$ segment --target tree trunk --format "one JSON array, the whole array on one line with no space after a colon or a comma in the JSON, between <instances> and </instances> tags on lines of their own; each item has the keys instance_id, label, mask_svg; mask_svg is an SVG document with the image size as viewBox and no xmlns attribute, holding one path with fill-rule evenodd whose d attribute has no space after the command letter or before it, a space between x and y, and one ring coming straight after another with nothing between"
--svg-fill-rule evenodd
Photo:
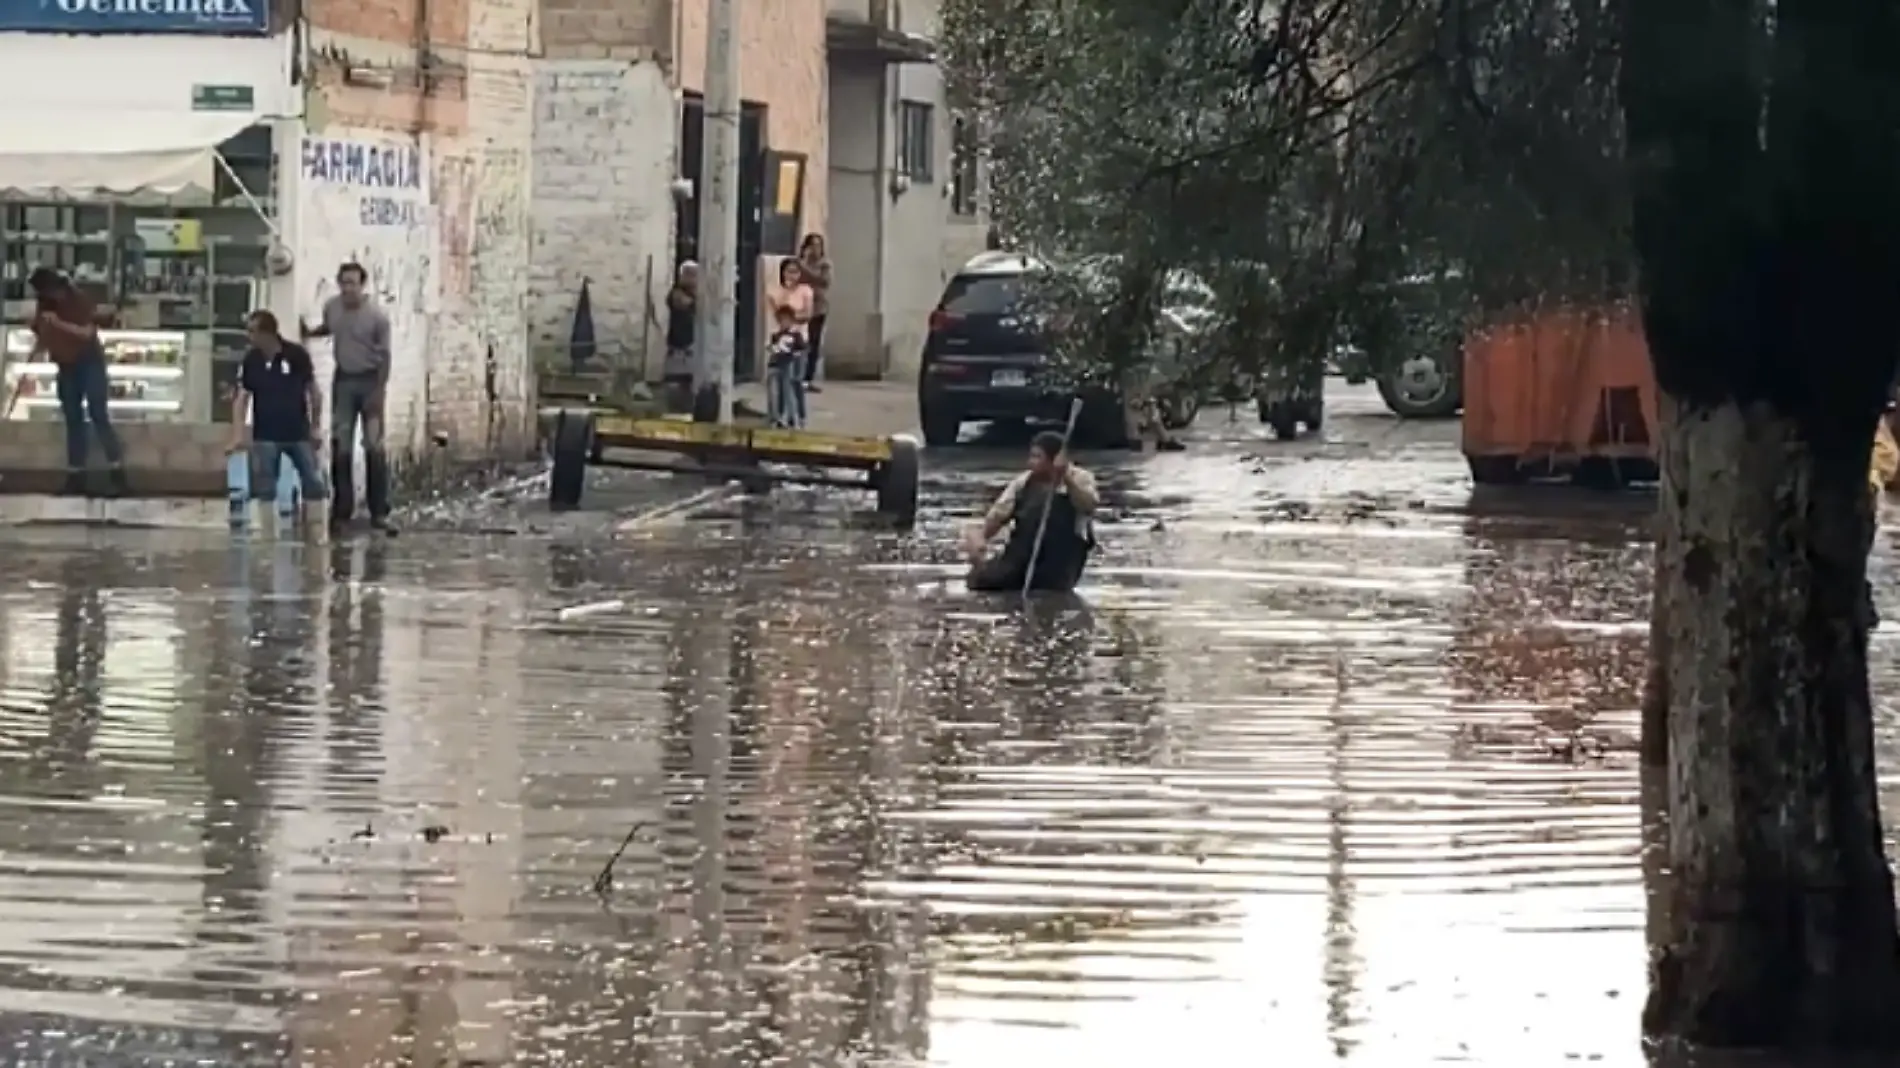
<instances>
[{"instance_id":1,"label":"tree trunk","mask_svg":"<svg viewBox=\"0 0 1900 1068\"><path fill-rule=\"evenodd\" d=\"M1857 610L1865 574L1864 532L1869 513L1864 461L1853 471L1851 454L1812 448L1810 430L1765 404L1686 405L1665 396L1662 406L1662 483L1654 628L1662 676L1650 697L1666 706L1669 888L1655 907L1666 909L1644 1025L1651 1031L1718 1046L1893 1048L1900 1043L1900 949L1876 792L1864 621Z\"/></svg>"}]
</instances>

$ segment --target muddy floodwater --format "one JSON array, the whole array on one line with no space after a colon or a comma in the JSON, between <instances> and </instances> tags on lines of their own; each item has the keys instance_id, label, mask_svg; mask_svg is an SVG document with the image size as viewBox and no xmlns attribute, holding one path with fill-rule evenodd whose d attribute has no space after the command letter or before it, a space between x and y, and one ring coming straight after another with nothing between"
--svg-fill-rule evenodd
<instances>
[{"instance_id":1,"label":"muddy floodwater","mask_svg":"<svg viewBox=\"0 0 1900 1068\"><path fill-rule=\"evenodd\" d=\"M971 599L949 582L953 537L1015 455L961 455L938 463L927 491L940 505L907 540L839 520L850 500L805 493L617 541L429 534L310 550L151 534L14 533L0 546L0 1062L8 1065L631 1066L1347 1065L1636 1066L1645 959L1635 748L1649 562L1640 506L1472 503L1449 430L1395 436L1390 419L1337 420L1328 443L1279 446L1217 416L1193 451L1105 465L1113 515L1099 530L1105 551L1078 598L1033 603ZM1877 673L1891 682L1892 628L1876 637ZM592 884L623 841L604 896Z\"/></svg>"}]
</instances>

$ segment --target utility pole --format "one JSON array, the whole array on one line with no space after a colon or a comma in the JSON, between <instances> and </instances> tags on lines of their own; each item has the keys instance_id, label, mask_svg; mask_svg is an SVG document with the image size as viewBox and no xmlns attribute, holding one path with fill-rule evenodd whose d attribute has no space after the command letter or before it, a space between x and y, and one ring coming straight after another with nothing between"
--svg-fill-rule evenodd
<instances>
[{"instance_id":1,"label":"utility pole","mask_svg":"<svg viewBox=\"0 0 1900 1068\"><path fill-rule=\"evenodd\" d=\"M739 159L741 106L738 78L737 0L709 0L703 107L703 156L698 204L699 250L701 256L700 299L697 305L694 420L730 423L732 413L737 280Z\"/></svg>"}]
</instances>

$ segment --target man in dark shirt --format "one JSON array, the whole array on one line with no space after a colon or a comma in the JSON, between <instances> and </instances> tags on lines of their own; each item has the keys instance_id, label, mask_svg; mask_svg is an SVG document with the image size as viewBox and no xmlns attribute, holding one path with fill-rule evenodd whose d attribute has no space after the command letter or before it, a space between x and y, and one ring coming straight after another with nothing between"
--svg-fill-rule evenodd
<instances>
[{"instance_id":1,"label":"man in dark shirt","mask_svg":"<svg viewBox=\"0 0 1900 1068\"><path fill-rule=\"evenodd\" d=\"M238 393L234 401L232 452L246 448L246 417L249 413L249 446L254 461L253 497L272 497L281 463L287 458L296 471L305 501L325 499L328 491L316 460L321 398L310 353L302 346L282 339L275 315L262 310L253 312L246 323L250 344L240 372Z\"/></svg>"},{"instance_id":2,"label":"man in dark shirt","mask_svg":"<svg viewBox=\"0 0 1900 1068\"><path fill-rule=\"evenodd\" d=\"M86 473L90 443L88 420L110 465L112 492L121 494L127 489L122 446L112 427L109 414L110 389L105 354L98 335L95 304L65 276L49 267L37 268L28 279L37 301L32 329L36 338L35 358L42 353L56 365L56 389L66 433L67 469L63 492L74 495L87 492Z\"/></svg>"}]
</instances>

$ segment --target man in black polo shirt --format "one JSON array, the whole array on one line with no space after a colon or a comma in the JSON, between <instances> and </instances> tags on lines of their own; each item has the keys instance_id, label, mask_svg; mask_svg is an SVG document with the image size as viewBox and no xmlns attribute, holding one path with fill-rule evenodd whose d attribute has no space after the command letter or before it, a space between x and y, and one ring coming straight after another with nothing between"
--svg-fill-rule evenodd
<instances>
[{"instance_id":1,"label":"man in black polo shirt","mask_svg":"<svg viewBox=\"0 0 1900 1068\"><path fill-rule=\"evenodd\" d=\"M272 497L282 459L289 458L301 482L303 498L307 501L327 498L327 488L316 460L321 398L310 353L302 346L282 338L274 314L260 309L249 316L247 330L251 346L244 359L232 411L234 452L246 447L246 429L254 465L253 497Z\"/></svg>"}]
</instances>

